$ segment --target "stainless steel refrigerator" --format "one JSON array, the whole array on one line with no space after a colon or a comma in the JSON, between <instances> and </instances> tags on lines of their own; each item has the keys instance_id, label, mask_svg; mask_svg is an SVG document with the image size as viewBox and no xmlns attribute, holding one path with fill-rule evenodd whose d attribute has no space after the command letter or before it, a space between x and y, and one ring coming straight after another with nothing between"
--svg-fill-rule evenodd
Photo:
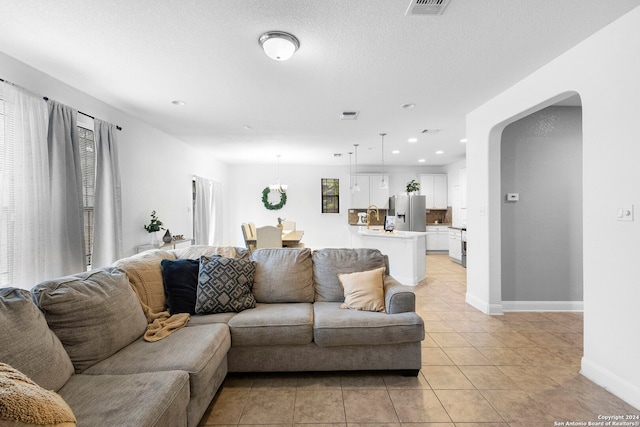
<instances>
[{"instance_id":1,"label":"stainless steel refrigerator","mask_svg":"<svg viewBox=\"0 0 640 427\"><path fill-rule=\"evenodd\" d=\"M426 232L426 196L414 195L416 196L400 195L390 197L389 204L389 215L395 216L395 230L415 231Z\"/></svg>"}]
</instances>

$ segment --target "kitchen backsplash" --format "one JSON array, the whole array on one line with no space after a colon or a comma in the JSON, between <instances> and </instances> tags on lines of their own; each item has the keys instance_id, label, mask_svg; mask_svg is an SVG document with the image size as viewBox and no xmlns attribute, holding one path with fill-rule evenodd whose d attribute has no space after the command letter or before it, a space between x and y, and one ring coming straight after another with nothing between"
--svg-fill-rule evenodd
<instances>
[{"instance_id":1,"label":"kitchen backsplash","mask_svg":"<svg viewBox=\"0 0 640 427\"><path fill-rule=\"evenodd\" d=\"M436 224L436 220L438 224L452 224L452 207L448 207L448 210L438 210L432 209L426 211L426 218L427 224Z\"/></svg>"},{"instance_id":2,"label":"kitchen backsplash","mask_svg":"<svg viewBox=\"0 0 640 427\"><path fill-rule=\"evenodd\" d=\"M449 206L447 210L434 210L436 209L426 210L426 224L436 224L436 220L438 224L452 224L452 208ZM349 225L358 225L358 213L366 213L367 209L348 209L348 219ZM373 212L370 225L384 225L384 219L387 214L388 210L384 209L379 209L379 221Z\"/></svg>"},{"instance_id":3,"label":"kitchen backsplash","mask_svg":"<svg viewBox=\"0 0 640 427\"><path fill-rule=\"evenodd\" d=\"M349 225L358 225L358 213L365 213L368 211L365 209L348 209L348 219ZM375 211L372 212L371 218L370 225L380 225L380 226L384 225L384 219L387 214L388 210L386 209L379 209L379 219L380 220L376 219Z\"/></svg>"}]
</instances>

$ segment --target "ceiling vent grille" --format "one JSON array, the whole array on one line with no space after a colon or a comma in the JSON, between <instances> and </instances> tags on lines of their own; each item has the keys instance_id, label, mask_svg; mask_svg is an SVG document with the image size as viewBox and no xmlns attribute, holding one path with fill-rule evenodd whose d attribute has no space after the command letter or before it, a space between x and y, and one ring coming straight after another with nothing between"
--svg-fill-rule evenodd
<instances>
[{"instance_id":1,"label":"ceiling vent grille","mask_svg":"<svg viewBox=\"0 0 640 427\"><path fill-rule=\"evenodd\" d=\"M343 111L340 116L340 120L356 120L358 116L358 111Z\"/></svg>"},{"instance_id":2,"label":"ceiling vent grille","mask_svg":"<svg viewBox=\"0 0 640 427\"><path fill-rule=\"evenodd\" d=\"M411 0L409 7L405 15L439 15L443 13L450 0Z\"/></svg>"}]
</instances>

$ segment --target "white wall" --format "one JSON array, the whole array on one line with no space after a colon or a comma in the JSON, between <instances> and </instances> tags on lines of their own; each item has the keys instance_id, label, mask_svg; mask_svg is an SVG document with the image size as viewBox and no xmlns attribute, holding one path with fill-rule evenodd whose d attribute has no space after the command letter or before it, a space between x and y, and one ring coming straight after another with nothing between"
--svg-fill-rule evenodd
<instances>
[{"instance_id":1,"label":"white wall","mask_svg":"<svg viewBox=\"0 0 640 427\"><path fill-rule=\"evenodd\" d=\"M191 181L193 174L225 182L227 175L227 166L216 160L214 150L195 149L176 139L94 98L44 74L0 52L0 77L34 92L58 101L78 110L120 126L124 129L117 133L121 168L124 255L132 255L137 245L149 243L150 237L143 227L149 221L151 211L156 210L159 217L174 234L182 234L186 237L192 237Z\"/></svg>"},{"instance_id":2,"label":"white wall","mask_svg":"<svg viewBox=\"0 0 640 427\"><path fill-rule=\"evenodd\" d=\"M486 312L501 312L500 135L507 124L576 93L581 96L583 111L583 130L584 320L585 336L582 372L587 376L635 406L640 408L640 342L638 338L638 303L640 299L637 264L639 257L640 226L637 214L635 222L620 222L615 219L617 208L640 204L640 194L638 190L640 149L637 124L640 110L640 7L638 7L469 114L467 118L468 226L469 249L467 301Z\"/></svg>"},{"instance_id":3,"label":"white wall","mask_svg":"<svg viewBox=\"0 0 640 427\"><path fill-rule=\"evenodd\" d=\"M302 166L280 165L280 183L288 185L286 205L280 210L267 210L261 201L263 189L277 180L277 167L274 161L274 165L230 165L229 186L230 230L229 244L244 246L240 225L244 222L254 222L256 226L277 225L277 217L285 218L296 222L297 229L305 231L302 243L312 248L329 247L350 247L350 236L348 230L349 180L348 167L322 166ZM336 178L340 180L340 214L322 214L321 209L321 178Z\"/></svg>"}]
</instances>

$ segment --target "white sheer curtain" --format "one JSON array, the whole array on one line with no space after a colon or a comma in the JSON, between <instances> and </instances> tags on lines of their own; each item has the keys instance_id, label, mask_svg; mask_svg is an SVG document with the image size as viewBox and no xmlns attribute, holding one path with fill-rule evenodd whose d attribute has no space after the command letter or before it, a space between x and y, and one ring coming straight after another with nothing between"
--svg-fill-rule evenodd
<instances>
[{"instance_id":1,"label":"white sheer curtain","mask_svg":"<svg viewBox=\"0 0 640 427\"><path fill-rule=\"evenodd\" d=\"M58 270L53 277L67 275L79 272L85 271L85 254L82 188L82 175L80 158L79 139L77 128L77 111L55 101L49 100L49 129L47 137L48 145L51 201L51 210L49 214L55 247L54 254L54 261L57 265Z\"/></svg>"},{"instance_id":2,"label":"white sheer curtain","mask_svg":"<svg viewBox=\"0 0 640 427\"><path fill-rule=\"evenodd\" d=\"M46 103L41 97L6 82L2 82L0 96L4 112L4 137L0 139L0 152L3 156L0 160L0 252L0 286L13 286L27 289L44 280L54 277L57 272L57 268L52 249L52 231L57 225L52 222L50 208L50 185L47 146L48 113Z\"/></svg>"},{"instance_id":3,"label":"white sheer curtain","mask_svg":"<svg viewBox=\"0 0 640 427\"><path fill-rule=\"evenodd\" d=\"M92 269L111 265L114 261L122 257L122 206L120 173L117 147L116 126L98 119L94 119L94 138L96 150L96 175L94 205L94 235L92 255Z\"/></svg>"},{"instance_id":4,"label":"white sheer curtain","mask_svg":"<svg viewBox=\"0 0 640 427\"><path fill-rule=\"evenodd\" d=\"M195 179L195 198L194 221L194 237L196 245L220 245L222 241L223 226L222 215L222 184L208 179L196 176Z\"/></svg>"}]
</instances>

